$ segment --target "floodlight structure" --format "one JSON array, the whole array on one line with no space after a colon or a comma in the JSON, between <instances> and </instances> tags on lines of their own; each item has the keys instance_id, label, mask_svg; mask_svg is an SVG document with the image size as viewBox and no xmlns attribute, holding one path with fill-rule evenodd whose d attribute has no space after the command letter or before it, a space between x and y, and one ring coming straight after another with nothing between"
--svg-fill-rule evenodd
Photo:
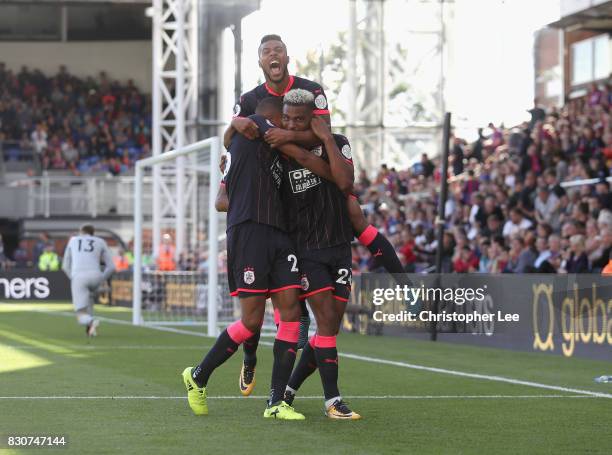
<instances>
[{"instance_id":1,"label":"floodlight structure","mask_svg":"<svg viewBox=\"0 0 612 455\"><path fill-rule=\"evenodd\" d=\"M454 4L454 0L421 0L417 2L393 2L385 1L353 0L348 3L349 15L347 58L347 76L348 102L346 120L348 131L359 166L365 169L376 169L383 162L402 162L406 157L426 148L438 149L444 110L445 41L446 25L451 17ZM400 9L409 6L418 17L426 18L421 22L408 16L399 29L396 22L390 25ZM422 85L422 74L432 74L426 87ZM415 115L413 106L421 106L425 116ZM397 97L401 85L408 87L403 96Z\"/></svg>"},{"instance_id":2,"label":"floodlight structure","mask_svg":"<svg viewBox=\"0 0 612 455\"><path fill-rule=\"evenodd\" d=\"M198 15L197 0L154 0L152 13L153 29L153 98L152 153L154 157L171 150L178 150L195 141L195 130L197 118L198 58ZM153 170L153 208L152 239L153 255L157 256L161 238L161 233L164 228L172 228L175 234L176 259L189 243L193 246L196 242L197 230L197 173L186 173L185 162L186 157L180 156L175 163L171 162L166 166L156 166ZM188 228L191 236L188 243L186 237ZM188 205L191 209L186 211Z\"/></svg>"}]
</instances>

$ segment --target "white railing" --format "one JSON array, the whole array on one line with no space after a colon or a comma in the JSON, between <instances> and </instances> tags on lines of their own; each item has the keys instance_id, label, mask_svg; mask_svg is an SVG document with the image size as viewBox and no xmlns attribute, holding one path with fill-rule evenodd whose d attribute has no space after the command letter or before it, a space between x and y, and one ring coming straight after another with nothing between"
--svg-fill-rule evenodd
<instances>
[{"instance_id":1,"label":"white railing","mask_svg":"<svg viewBox=\"0 0 612 455\"><path fill-rule=\"evenodd\" d=\"M589 185L593 185L601 181L601 179L599 178L593 178L589 179L584 179L580 180L568 181L560 183L560 186L564 188L569 188L579 186ZM612 177L605 178L607 182L612 182Z\"/></svg>"},{"instance_id":2,"label":"white railing","mask_svg":"<svg viewBox=\"0 0 612 455\"><path fill-rule=\"evenodd\" d=\"M134 211L134 200L135 180L134 176L85 176L81 177L44 175L39 177L25 178L11 182L9 186L27 192L27 217L42 216L46 218L54 216L79 215L87 215L93 218L107 214L132 216ZM145 188L144 198L151 198L152 177L144 177L142 183ZM150 208L150 203L144 205Z\"/></svg>"}]
</instances>

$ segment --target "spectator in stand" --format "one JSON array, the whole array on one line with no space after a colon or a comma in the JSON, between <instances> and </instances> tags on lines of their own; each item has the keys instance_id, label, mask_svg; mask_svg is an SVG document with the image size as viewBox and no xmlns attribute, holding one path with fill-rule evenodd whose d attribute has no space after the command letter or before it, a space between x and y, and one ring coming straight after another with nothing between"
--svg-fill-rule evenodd
<instances>
[{"instance_id":1,"label":"spectator in stand","mask_svg":"<svg viewBox=\"0 0 612 455\"><path fill-rule=\"evenodd\" d=\"M172 241L172 237L167 233L162 236L162 243L159 248L159 252L156 261L157 269L161 271L172 271L176 270L175 255L175 247Z\"/></svg>"},{"instance_id":2,"label":"spectator in stand","mask_svg":"<svg viewBox=\"0 0 612 455\"><path fill-rule=\"evenodd\" d=\"M422 170L422 174L425 178L429 178L432 177L435 169L433 162L429 159L427 154L423 152L421 159Z\"/></svg>"},{"instance_id":3,"label":"spectator in stand","mask_svg":"<svg viewBox=\"0 0 612 455\"><path fill-rule=\"evenodd\" d=\"M589 267L588 258L585 251L585 245L584 236L580 235L573 235L570 239L570 255L565 268L568 273L589 273Z\"/></svg>"},{"instance_id":4,"label":"spectator in stand","mask_svg":"<svg viewBox=\"0 0 612 455\"><path fill-rule=\"evenodd\" d=\"M591 126L586 126L588 127L583 128L581 137L578 140L576 149L579 157L586 164L590 158L597 152L605 147L602 139L595 136L595 132Z\"/></svg>"},{"instance_id":5,"label":"spectator in stand","mask_svg":"<svg viewBox=\"0 0 612 455\"><path fill-rule=\"evenodd\" d=\"M535 202L535 218L538 223L548 223L554 230L558 229L560 225L559 214L559 201L555 195L551 193L548 187L544 185L541 185L538 191L538 195Z\"/></svg>"},{"instance_id":6,"label":"spectator in stand","mask_svg":"<svg viewBox=\"0 0 612 455\"><path fill-rule=\"evenodd\" d=\"M546 116L546 112L543 108L539 106L537 97L534 100L534 107L528 111L531 115L531 119L529 125L530 129L533 129L537 122L541 122L545 120Z\"/></svg>"},{"instance_id":7,"label":"spectator in stand","mask_svg":"<svg viewBox=\"0 0 612 455\"><path fill-rule=\"evenodd\" d=\"M31 267L32 263L30 256L27 250L25 241L21 240L18 247L13 253L13 257L15 264L15 268L26 268Z\"/></svg>"},{"instance_id":8,"label":"spectator in stand","mask_svg":"<svg viewBox=\"0 0 612 455\"><path fill-rule=\"evenodd\" d=\"M491 260L489 255L489 251L491 247L491 242L487 239L481 242L479 263L478 270L479 273L490 273Z\"/></svg>"},{"instance_id":9,"label":"spectator in stand","mask_svg":"<svg viewBox=\"0 0 612 455\"><path fill-rule=\"evenodd\" d=\"M47 232L44 231L39 234L38 239L36 243L33 248L32 259L35 264L38 264L39 258L42 254L47 246L50 242L50 238Z\"/></svg>"},{"instance_id":10,"label":"spectator in stand","mask_svg":"<svg viewBox=\"0 0 612 455\"><path fill-rule=\"evenodd\" d=\"M486 227L490 215L494 214L500 222L504 219L504 215L499 205L496 204L495 196L487 196L484 200L483 207L477 212L476 218L482 228Z\"/></svg>"},{"instance_id":11,"label":"spectator in stand","mask_svg":"<svg viewBox=\"0 0 612 455\"><path fill-rule=\"evenodd\" d=\"M46 246L38 261L38 269L41 271L60 271L60 259L58 255L54 250L54 245L50 241Z\"/></svg>"},{"instance_id":12,"label":"spectator in stand","mask_svg":"<svg viewBox=\"0 0 612 455\"><path fill-rule=\"evenodd\" d=\"M414 251L415 245L415 241L411 233L409 228L405 228L402 232L402 241L403 245L400 249L401 257L404 268L406 272L411 273L415 273L415 264L417 259Z\"/></svg>"},{"instance_id":13,"label":"spectator in stand","mask_svg":"<svg viewBox=\"0 0 612 455\"><path fill-rule=\"evenodd\" d=\"M595 186L595 194L598 199L600 203L600 207L605 209L612 210L612 193L610 193L610 189L609 184L606 180L600 180Z\"/></svg>"},{"instance_id":14,"label":"spectator in stand","mask_svg":"<svg viewBox=\"0 0 612 455\"><path fill-rule=\"evenodd\" d=\"M477 257L472 251L468 245L465 245L459 249L455 255L453 262L453 271L459 273L467 273L476 272L479 267L479 262Z\"/></svg>"},{"instance_id":15,"label":"spectator in stand","mask_svg":"<svg viewBox=\"0 0 612 455\"><path fill-rule=\"evenodd\" d=\"M126 271L130 269L130 264L128 258L124 249L120 248L117 254L113 256L113 262L115 267L115 271L118 272Z\"/></svg>"},{"instance_id":16,"label":"spectator in stand","mask_svg":"<svg viewBox=\"0 0 612 455\"><path fill-rule=\"evenodd\" d=\"M475 177L473 170L468 170L468 177L464 184L462 192L463 194L463 203L466 204L471 200L471 196L478 191L479 187L479 181Z\"/></svg>"},{"instance_id":17,"label":"spectator in stand","mask_svg":"<svg viewBox=\"0 0 612 455\"><path fill-rule=\"evenodd\" d=\"M4 250L4 245L3 240L1 234L0 236L0 270L4 270L8 268L8 262L9 264L8 257L5 255Z\"/></svg>"},{"instance_id":18,"label":"spectator in stand","mask_svg":"<svg viewBox=\"0 0 612 455\"><path fill-rule=\"evenodd\" d=\"M508 255L508 251L505 246L504 239L500 236L494 238L491 242L491 246L489 249L489 254L488 273L492 273L495 274L503 272L509 259Z\"/></svg>"},{"instance_id":19,"label":"spectator in stand","mask_svg":"<svg viewBox=\"0 0 612 455\"><path fill-rule=\"evenodd\" d=\"M462 173L464 169L464 165L463 161L464 157L463 145L463 141L457 137L453 137L452 142L453 140L451 152L452 162L452 167L454 175L458 175Z\"/></svg>"},{"instance_id":20,"label":"spectator in stand","mask_svg":"<svg viewBox=\"0 0 612 455\"><path fill-rule=\"evenodd\" d=\"M31 134L31 141L34 148L36 152L40 155L42 155L47 146L47 135L45 125L43 122L37 124L36 128Z\"/></svg>"},{"instance_id":21,"label":"spectator in stand","mask_svg":"<svg viewBox=\"0 0 612 455\"><path fill-rule=\"evenodd\" d=\"M589 107L593 107L597 105L602 101L602 97L603 93L598 87L596 83L592 83L589 88L589 91L587 97Z\"/></svg>"},{"instance_id":22,"label":"spectator in stand","mask_svg":"<svg viewBox=\"0 0 612 455\"><path fill-rule=\"evenodd\" d=\"M510 237L514 237L515 235L520 234L524 231L528 229L532 226L532 222L523 216L522 210L517 207L510 209L510 218L504 225L502 235L507 238Z\"/></svg>"}]
</instances>

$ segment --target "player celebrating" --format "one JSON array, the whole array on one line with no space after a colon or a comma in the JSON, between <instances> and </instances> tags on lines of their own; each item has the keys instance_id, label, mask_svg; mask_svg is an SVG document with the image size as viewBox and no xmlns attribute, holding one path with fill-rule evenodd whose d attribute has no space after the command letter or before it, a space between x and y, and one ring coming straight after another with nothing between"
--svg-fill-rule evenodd
<instances>
[{"instance_id":1,"label":"player celebrating","mask_svg":"<svg viewBox=\"0 0 612 455\"><path fill-rule=\"evenodd\" d=\"M314 95L317 108L313 114L322 116L330 124L327 99L323 88L317 83L301 77L290 75L288 71L289 58L286 47L279 36L274 34L263 36L258 51L259 65L263 72L266 82L256 87L252 90L242 95L234 107L234 117L229 127L224 134L224 143L227 148L234 133L238 132L250 139L259 138L259 130L256 124L248 117L254 113L260 101L268 97L283 97L290 89L299 88L310 91ZM320 141L310 130L295 132L284 131L278 134L285 134L283 142L294 142L306 145L316 145Z\"/></svg>"},{"instance_id":2,"label":"player celebrating","mask_svg":"<svg viewBox=\"0 0 612 455\"><path fill-rule=\"evenodd\" d=\"M83 225L80 229L80 234L70 238L64 253L62 268L71 282L71 288L72 300L78 323L86 327L86 334L90 337L96 336L99 321L93 318L93 303L92 294L104 281L108 280L114 271L112 256L105 241L101 238L94 235L94 227L90 225ZM104 268L101 272L101 263Z\"/></svg>"},{"instance_id":3,"label":"player celebrating","mask_svg":"<svg viewBox=\"0 0 612 455\"><path fill-rule=\"evenodd\" d=\"M285 399L292 401L299 386L318 366L324 388L326 416L333 419L355 420L360 418L359 414L352 412L342 398L338 389L338 359L336 345L336 337L350 293L351 281L351 256L350 243L353 237L351 224L347 213L346 194L352 187L353 177L352 161L348 152L350 146L344 136L332 134L322 119L313 119L314 96L304 89L293 89L285 95L282 122L284 127L292 131L304 131L311 128L323 144L309 152L291 144L281 145L281 151L288 156L283 162L282 193L290 231L297 247L302 287L301 300L308 299L317 321L317 333L304 348L300 361L290 380ZM268 130L274 126L267 122L260 130Z\"/></svg>"},{"instance_id":4,"label":"player celebrating","mask_svg":"<svg viewBox=\"0 0 612 455\"><path fill-rule=\"evenodd\" d=\"M314 100L313 115L320 117L330 124L330 114L326 95L319 83L288 74L289 59L286 47L279 36L271 34L263 36L258 51L259 65L263 72L266 82L241 96L234 109L234 117L224 136L224 143L227 147L236 131L252 140L260 136L259 128L248 116L254 113L260 101L266 98L275 97L283 98L291 89L304 89L312 93ZM347 201L348 212L355 236L370 251L374 258L374 268L383 267L397 278L405 272L392 244L373 226L368 223L355 196L351 195ZM265 132L265 140L277 149L286 144L293 143L309 148L320 144L320 139L310 130L291 130L275 128ZM257 360L256 353L259 340L259 331L243 344L244 360L239 379L240 390L243 395L248 396L254 388L254 372ZM309 315L303 303L301 307L302 312L298 347L303 349L308 337ZM278 323L278 315L275 311L275 319ZM405 282L399 284L410 284L406 278ZM350 146L345 152L350 154Z\"/></svg>"},{"instance_id":5,"label":"player celebrating","mask_svg":"<svg viewBox=\"0 0 612 455\"><path fill-rule=\"evenodd\" d=\"M224 136L226 147L236 130L252 140L260 135L257 126L246 117L254 113L259 101L268 97L283 97L289 90L298 88L308 90L313 94L315 107L312 114L322 118L330 125L330 113L327 98L321 85L313 81L289 74L288 67L289 59L286 46L278 35L271 34L263 36L258 50L259 64L265 78L266 82L241 96L234 109L234 117ZM374 257L374 268L383 267L389 274L404 274L405 272L392 245L374 226L368 223L355 196L351 195L348 202L348 211L355 235L362 244L367 247ZM307 148L319 145L320 141L310 129L303 131L292 131L280 128L273 128L266 133L265 140L275 148L288 143L294 143Z\"/></svg>"},{"instance_id":6,"label":"player celebrating","mask_svg":"<svg viewBox=\"0 0 612 455\"><path fill-rule=\"evenodd\" d=\"M287 93L284 99L283 116L283 127L291 131L304 131L311 128L323 144L310 152L329 163L331 178L321 178L304 167L293 158L283 162L283 194L286 198L285 206L293 227L301 274L302 291L300 299L307 299L315 315L317 323L317 333L305 346L295 371L290 379L285 400L293 401L295 393L305 378L314 371L310 365L317 365L324 388L326 416L333 419L357 420L361 418L359 414L351 411L342 399L338 387L338 361L336 338L351 289L351 242L353 238L353 232L347 209L346 198L353 184L353 167L350 155L350 146L345 136L332 135L327 126L321 119L313 119L314 98L310 92L298 88Z\"/></svg>"},{"instance_id":7,"label":"player celebrating","mask_svg":"<svg viewBox=\"0 0 612 455\"><path fill-rule=\"evenodd\" d=\"M280 321L273 349L274 361L272 371L271 396L263 417L287 420L303 420L304 416L283 401L286 386L295 361L299 331L300 308L298 304L299 276L296 256L289 238L280 196L281 170L278 154L262 140L250 140L242 134L236 134L231 141L224 179L229 201L227 219L228 280L231 294L239 296L242 313L241 318L222 332L214 345L198 366L185 368L182 375L187 390L189 405L196 415L207 415L206 388L212 372L229 358L237 350L239 345L252 338L260 329L264 315L266 296L273 293L280 316ZM262 116L253 115L250 120L262 124L266 122Z\"/></svg>"}]
</instances>

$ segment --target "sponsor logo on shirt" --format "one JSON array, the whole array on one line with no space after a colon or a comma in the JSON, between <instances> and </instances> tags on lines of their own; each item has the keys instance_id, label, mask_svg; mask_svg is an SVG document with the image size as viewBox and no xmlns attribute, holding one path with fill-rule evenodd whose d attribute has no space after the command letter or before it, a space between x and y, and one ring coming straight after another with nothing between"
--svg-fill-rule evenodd
<instances>
[{"instance_id":1,"label":"sponsor logo on shirt","mask_svg":"<svg viewBox=\"0 0 612 455\"><path fill-rule=\"evenodd\" d=\"M293 193L298 193L306 191L320 184L321 182L320 178L309 170L304 168L300 169L291 171L289 173L289 179L291 187Z\"/></svg>"}]
</instances>

